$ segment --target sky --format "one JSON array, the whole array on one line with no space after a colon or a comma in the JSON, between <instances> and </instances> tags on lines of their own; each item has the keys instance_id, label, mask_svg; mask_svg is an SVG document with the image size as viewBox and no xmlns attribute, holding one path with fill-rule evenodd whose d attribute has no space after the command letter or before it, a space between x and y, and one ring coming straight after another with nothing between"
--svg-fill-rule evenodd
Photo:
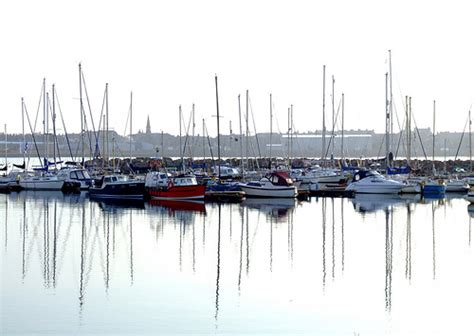
<instances>
[{"instance_id":1,"label":"sky","mask_svg":"<svg viewBox=\"0 0 474 336\"><path fill-rule=\"evenodd\" d=\"M21 100L23 96L31 119L35 119L43 77L49 90L55 85L68 132L80 132L78 63L82 67L96 125L100 116L105 85L109 85L109 125L120 134L128 134L127 115L130 104L130 92L133 92L133 134L144 129L149 115L152 131L179 134L179 104L183 111L183 119L188 123L193 102L196 110L196 134L201 133L204 118L210 136L217 135L215 86L214 75L218 77L221 134L229 134L231 121L233 133L239 133L239 116L238 95L241 95L242 116L245 112L245 92L249 90L252 132L268 132L270 128L270 92L273 97L273 131L287 132L287 109L293 104L294 130L301 132L320 130L322 126L323 82L323 66L326 65L326 121L331 120L331 77L335 78L334 101L337 110L344 92L344 129L372 129L379 133L385 131L385 74L389 71L388 50L392 53L393 102L398 120L394 120L395 132L404 117L404 96L411 96L413 114L418 127L433 127L433 100L436 100L436 131L462 131L474 98L474 73L473 10L468 1L352 1L348 0L322 1L147 1L143 0L125 1L51 1L2 1L0 5L0 122L7 125L8 133L21 133ZM336 130L342 128L339 120Z\"/></svg>"}]
</instances>

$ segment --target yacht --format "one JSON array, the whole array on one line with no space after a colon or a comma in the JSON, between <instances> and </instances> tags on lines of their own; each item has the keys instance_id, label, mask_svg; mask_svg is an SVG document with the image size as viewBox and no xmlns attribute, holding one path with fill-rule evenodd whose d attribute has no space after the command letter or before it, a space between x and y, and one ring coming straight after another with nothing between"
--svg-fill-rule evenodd
<instances>
[{"instance_id":1,"label":"yacht","mask_svg":"<svg viewBox=\"0 0 474 336\"><path fill-rule=\"evenodd\" d=\"M287 172L277 171L278 172L273 172L257 181L253 181L246 183L241 183L240 187L245 193L246 197L259 197L270 198L274 197L281 198L293 198L298 196L298 190L293 181L290 177Z\"/></svg>"},{"instance_id":2,"label":"yacht","mask_svg":"<svg viewBox=\"0 0 474 336\"><path fill-rule=\"evenodd\" d=\"M152 200L180 200L203 199L205 194L206 186L198 184L195 176L189 175L169 176L168 174L160 172L149 172L145 178L148 194Z\"/></svg>"},{"instance_id":3,"label":"yacht","mask_svg":"<svg viewBox=\"0 0 474 336\"><path fill-rule=\"evenodd\" d=\"M372 170L360 170L355 173L351 183L347 186L346 190L350 191L354 191L356 193L383 194L393 194L401 192L402 188L405 187L403 183L387 178L383 176L377 172Z\"/></svg>"},{"instance_id":4,"label":"yacht","mask_svg":"<svg viewBox=\"0 0 474 336\"><path fill-rule=\"evenodd\" d=\"M143 181L133 179L129 179L125 176L119 175L107 175L98 180L93 186L89 188L89 194L90 198L101 199L108 199L121 200L125 199L130 200L143 200L145 195L145 182Z\"/></svg>"},{"instance_id":5,"label":"yacht","mask_svg":"<svg viewBox=\"0 0 474 336\"><path fill-rule=\"evenodd\" d=\"M59 171L57 176L60 178L64 178L64 179L66 183L71 182L76 182L80 184L80 188L81 190L85 190L89 189L92 185L93 184L93 180L89 174L87 170L80 168L66 168Z\"/></svg>"}]
</instances>

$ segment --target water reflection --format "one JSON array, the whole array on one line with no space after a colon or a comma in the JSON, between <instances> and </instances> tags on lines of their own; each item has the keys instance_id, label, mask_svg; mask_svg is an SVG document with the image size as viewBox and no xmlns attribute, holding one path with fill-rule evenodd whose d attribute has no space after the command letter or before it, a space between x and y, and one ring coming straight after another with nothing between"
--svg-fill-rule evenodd
<instances>
[{"instance_id":1,"label":"water reflection","mask_svg":"<svg viewBox=\"0 0 474 336\"><path fill-rule=\"evenodd\" d=\"M296 200L292 198L247 198L242 201L241 205L252 209L256 209L270 217L278 221L285 220L291 213L294 209L296 205Z\"/></svg>"},{"instance_id":2,"label":"water reflection","mask_svg":"<svg viewBox=\"0 0 474 336\"><path fill-rule=\"evenodd\" d=\"M474 208L458 198L382 197L378 195L358 195L354 199L320 198L301 203L291 200L245 200L240 204L219 204L160 202L138 205L108 204L93 202L83 195L69 195L49 193L15 193L0 196L0 205L5 223L2 233L7 271L18 278L6 284L6 291L20 292L30 287L56 304L60 300L72 305L63 314L70 314L85 334L98 330L94 316L103 309L105 313L103 321L124 327L125 322L117 320L116 309L127 313L151 311L168 312L174 326L163 330L163 320L154 321L150 316L136 317L136 322L147 326L150 331L165 334L176 330L183 331L180 325L181 318L201 333L245 331L251 315L262 309L275 321L291 312L299 322L286 321L290 327L313 331L314 324L302 319L306 314L303 310L318 304L322 306L340 306L341 316L345 314L369 318L381 312L391 316L410 308L410 296L422 292L438 300L443 296L430 288L436 282L437 290L444 285L439 279L449 283L450 291L459 287L470 297L472 290L461 283L449 281L464 275L467 280L471 279L470 271L446 266L446 259L472 263L471 224ZM6 303L8 320L7 333L21 325L8 310L14 300L8 298ZM39 296L27 302L34 307L45 297ZM316 309L310 312L327 321L325 313ZM417 300L418 308L427 308L430 303ZM59 312L59 304L50 307L52 315ZM187 310L199 317L199 322L185 314ZM29 316L34 316L28 304L23 304ZM365 302L356 308L349 302ZM75 333L66 326L62 333ZM129 333L140 333L136 330L125 329ZM256 325L261 326L258 319L252 319ZM341 317L341 325L348 321Z\"/></svg>"}]
</instances>

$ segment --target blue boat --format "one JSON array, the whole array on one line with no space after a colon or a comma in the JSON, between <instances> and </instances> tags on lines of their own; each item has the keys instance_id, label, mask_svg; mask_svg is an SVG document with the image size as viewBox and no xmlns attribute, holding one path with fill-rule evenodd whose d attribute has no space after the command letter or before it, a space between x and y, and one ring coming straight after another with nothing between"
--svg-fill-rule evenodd
<instances>
[{"instance_id":1,"label":"blue boat","mask_svg":"<svg viewBox=\"0 0 474 336\"><path fill-rule=\"evenodd\" d=\"M132 179L128 179L124 176L118 175L111 175L107 176L103 176L93 187L89 188L89 194L90 198L101 199L114 199L121 200L125 199L130 200L144 200L145 194L145 183L146 182Z\"/></svg>"},{"instance_id":2,"label":"blue boat","mask_svg":"<svg viewBox=\"0 0 474 336\"><path fill-rule=\"evenodd\" d=\"M422 194L425 195L440 195L445 193L446 191L446 185L443 180L432 181L434 180L430 180L423 183L422 188Z\"/></svg>"}]
</instances>

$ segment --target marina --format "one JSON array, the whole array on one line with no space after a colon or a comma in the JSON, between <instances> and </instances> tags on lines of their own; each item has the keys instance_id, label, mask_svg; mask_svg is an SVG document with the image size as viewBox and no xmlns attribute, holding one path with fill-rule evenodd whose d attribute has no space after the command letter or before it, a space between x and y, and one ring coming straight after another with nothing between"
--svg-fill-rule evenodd
<instances>
[{"instance_id":1,"label":"marina","mask_svg":"<svg viewBox=\"0 0 474 336\"><path fill-rule=\"evenodd\" d=\"M291 198L248 198L239 203L218 203L198 201L136 201L123 203L90 199L86 192L72 194L55 191L22 191L0 194L0 211L4 225L0 233L2 272L2 333L48 333L71 334L111 333L142 334L233 334L237 333L270 334L381 335L428 334L432 333L466 335L473 332L469 307L474 297L472 225L474 211L461 194L430 198L419 195L383 195L357 194L352 198L312 197L304 201Z\"/></svg>"}]
</instances>

